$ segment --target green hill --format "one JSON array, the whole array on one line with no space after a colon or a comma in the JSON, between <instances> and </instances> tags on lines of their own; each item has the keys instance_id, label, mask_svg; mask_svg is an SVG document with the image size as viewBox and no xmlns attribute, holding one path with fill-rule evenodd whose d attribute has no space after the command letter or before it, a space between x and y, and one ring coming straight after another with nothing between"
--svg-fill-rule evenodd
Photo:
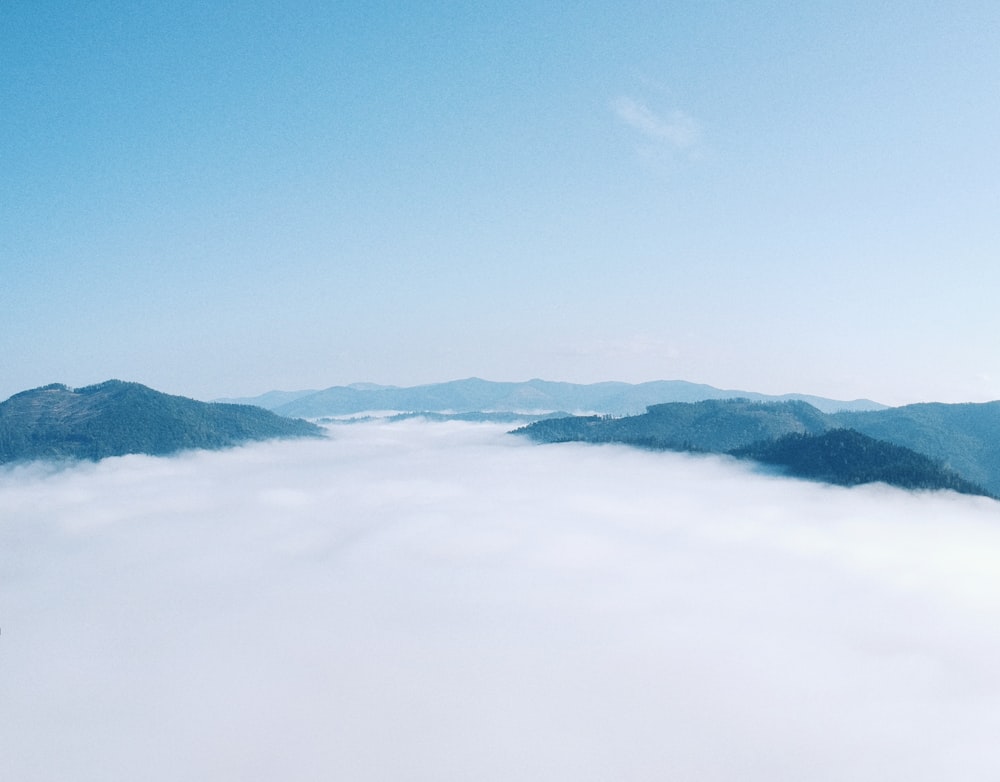
<instances>
[{"instance_id":1,"label":"green hill","mask_svg":"<svg viewBox=\"0 0 1000 782\"><path fill-rule=\"evenodd\" d=\"M619 418L607 416L571 417L536 422L515 431L539 442L581 441L599 443L620 443L649 448L735 454L785 466L796 474L820 478L823 474L821 454L843 460L827 480L838 483L880 481L906 487L941 488L1000 496L1000 402L962 405L925 404L865 412L825 413L804 402L759 402L743 399L653 405L644 414ZM853 435L833 435L831 431L847 429L866 437L864 441ZM915 457L929 462L921 467Z\"/></svg>"},{"instance_id":2,"label":"green hill","mask_svg":"<svg viewBox=\"0 0 1000 782\"><path fill-rule=\"evenodd\" d=\"M928 457L908 448L872 438L851 429L834 429L821 434L787 434L775 440L761 442L731 451L732 455L783 468L784 474L847 486L880 482L908 489L931 490L947 489L966 494L987 495L986 489L967 480Z\"/></svg>"},{"instance_id":3,"label":"green hill","mask_svg":"<svg viewBox=\"0 0 1000 782\"><path fill-rule=\"evenodd\" d=\"M0 404L0 463L42 459L97 459L128 454L166 455L187 449L218 449L253 441L277 438L322 436L323 430L308 422L286 418L253 406L207 403L162 393L136 383L112 380L80 389L55 384L19 393Z\"/></svg>"},{"instance_id":4,"label":"green hill","mask_svg":"<svg viewBox=\"0 0 1000 782\"><path fill-rule=\"evenodd\" d=\"M809 404L797 401L773 403L737 400L709 400L693 403L675 402L651 406L645 414L618 418L607 416L576 417L544 420L516 430L540 442L580 441L609 443L614 442L663 449L726 453L733 449L792 433L815 433L829 429L827 417Z\"/></svg>"},{"instance_id":5,"label":"green hill","mask_svg":"<svg viewBox=\"0 0 1000 782\"><path fill-rule=\"evenodd\" d=\"M922 403L879 411L874 414L850 412L837 413L834 418L837 425L854 429L877 439L883 439L928 455L969 480L984 486L995 495L1000 495L1000 402L969 404Z\"/></svg>"}]
</instances>

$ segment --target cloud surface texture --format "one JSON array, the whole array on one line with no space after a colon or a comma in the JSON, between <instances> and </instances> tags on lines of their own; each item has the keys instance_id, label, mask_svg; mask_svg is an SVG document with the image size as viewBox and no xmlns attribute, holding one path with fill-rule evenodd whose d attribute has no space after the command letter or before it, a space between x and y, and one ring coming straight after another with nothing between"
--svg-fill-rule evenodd
<instances>
[{"instance_id":1,"label":"cloud surface texture","mask_svg":"<svg viewBox=\"0 0 1000 782\"><path fill-rule=\"evenodd\" d=\"M850 490L770 477L728 460L584 445L534 446L492 425L410 422L333 427L327 441L272 443L165 459L126 457L61 469L33 465L0 471L0 731L4 777L27 782L418 780L538 781L675 780L963 780L1000 778L1000 504L985 499L867 487Z\"/></svg>"}]
</instances>

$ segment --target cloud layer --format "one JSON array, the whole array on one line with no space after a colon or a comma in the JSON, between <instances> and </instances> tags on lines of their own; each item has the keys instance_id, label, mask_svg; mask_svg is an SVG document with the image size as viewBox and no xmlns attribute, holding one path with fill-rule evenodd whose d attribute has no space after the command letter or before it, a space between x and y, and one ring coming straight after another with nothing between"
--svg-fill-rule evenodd
<instances>
[{"instance_id":1,"label":"cloud layer","mask_svg":"<svg viewBox=\"0 0 1000 782\"><path fill-rule=\"evenodd\" d=\"M533 446L490 425L403 423L335 427L330 441L274 443L168 459L128 457L62 470L28 467L0 472L0 735L5 736L4 773L17 780L444 780L921 780L993 778L1000 772L994 746L1000 727L1000 574L1000 509L991 501L948 495L912 495L880 487L847 490L769 478L727 461L586 445Z\"/></svg>"}]
</instances>

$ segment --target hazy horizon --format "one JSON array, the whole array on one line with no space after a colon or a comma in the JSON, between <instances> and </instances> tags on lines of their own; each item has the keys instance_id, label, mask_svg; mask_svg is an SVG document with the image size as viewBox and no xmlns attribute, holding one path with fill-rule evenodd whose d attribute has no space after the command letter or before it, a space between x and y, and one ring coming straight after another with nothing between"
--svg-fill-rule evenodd
<instances>
[{"instance_id":1,"label":"hazy horizon","mask_svg":"<svg viewBox=\"0 0 1000 782\"><path fill-rule=\"evenodd\" d=\"M340 384L333 384L316 388L272 388L245 395L226 394L210 398L189 397L208 402L230 399L253 399L273 393L280 394L312 393L334 388L375 386L402 389L458 382L466 380L482 380L493 383L523 383L539 380L544 382L565 383L571 382L558 379L535 377L530 378L497 380L475 376L466 376L425 383L410 385L386 383L373 383L369 381L358 381ZM578 385L599 385L603 383L623 383L633 386L664 381L669 382L685 382L697 385L706 385L680 378L657 378L646 381L629 382L612 378ZM124 382L140 382L129 378L105 378L94 383L76 385L62 381L50 381L34 388L38 388L53 384L60 384L72 389L78 389L110 380L120 380ZM774 396L793 395L813 396L828 398L818 394L800 391L789 391L773 394ZM1 403L14 394L33 389L23 388L0 397ZM755 393L763 393L753 388L720 389ZM859 397L854 399L844 399L839 401L881 401L867 397ZM159 388L153 390L183 396L191 395ZM924 402L940 401L938 400L918 400Z\"/></svg>"}]
</instances>

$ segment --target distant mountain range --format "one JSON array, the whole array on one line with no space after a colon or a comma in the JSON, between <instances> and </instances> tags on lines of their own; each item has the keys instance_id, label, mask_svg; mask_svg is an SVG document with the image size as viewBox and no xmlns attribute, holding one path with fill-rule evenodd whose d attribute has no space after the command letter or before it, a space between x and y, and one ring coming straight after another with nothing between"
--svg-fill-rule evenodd
<instances>
[{"instance_id":1,"label":"distant mountain range","mask_svg":"<svg viewBox=\"0 0 1000 782\"><path fill-rule=\"evenodd\" d=\"M573 441L627 444L649 448L727 454L777 466L790 475L846 485L878 481L907 488L942 489L1000 497L1000 402L977 404L920 404L877 410L827 413L803 401L761 402L746 398L652 405L644 414L619 418L608 416L567 417L538 421L515 431L544 443Z\"/></svg>"},{"instance_id":2,"label":"distant mountain range","mask_svg":"<svg viewBox=\"0 0 1000 782\"><path fill-rule=\"evenodd\" d=\"M113 380L75 390L59 383L15 394L0 405L0 464L38 459L96 459L133 453L164 455L195 448L217 449L265 439L323 436L323 429L310 422L284 416L333 417L372 411L404 410L396 419L420 415L433 420L452 419L514 423L535 420L514 432L545 443L572 441L626 444L649 448L725 454L774 466L786 474L847 485L877 481L908 488L941 489L1000 497L1000 402L977 404L920 404L890 409L867 400L849 402L794 395L771 397L760 394L745 395L682 381L662 381L637 385L610 383L582 385L535 380L522 383L500 383L473 379L409 388L357 385L312 392L272 392L255 400L273 406L273 411L249 404L209 403L165 394L139 384ZM600 415L573 416L551 410L600 410ZM618 414L654 399L641 414Z\"/></svg>"},{"instance_id":3,"label":"distant mountain range","mask_svg":"<svg viewBox=\"0 0 1000 782\"><path fill-rule=\"evenodd\" d=\"M876 410L886 407L870 400L841 401L800 394L772 396L746 391L724 390L707 385L677 380L648 382L635 385L621 382L582 384L546 381L537 379L524 382L497 382L470 378L463 380L411 387L381 386L373 384L359 384L331 387L324 390L291 392L273 391L258 397L218 400L225 402L259 405L285 416L312 418L351 415L371 411L424 412L450 413L501 412L535 413L561 411L567 413L591 413L625 415L641 413L650 405L667 402L690 402L738 397L763 401L802 400L825 412Z\"/></svg>"},{"instance_id":4,"label":"distant mountain range","mask_svg":"<svg viewBox=\"0 0 1000 782\"><path fill-rule=\"evenodd\" d=\"M306 421L289 419L258 407L200 402L183 397L164 394L137 383L110 380L96 385L75 389L56 384L19 393L0 404L0 463L42 459L97 459L128 454L166 455L187 449L219 449L252 441L279 438L323 436L323 429Z\"/></svg>"}]
</instances>

